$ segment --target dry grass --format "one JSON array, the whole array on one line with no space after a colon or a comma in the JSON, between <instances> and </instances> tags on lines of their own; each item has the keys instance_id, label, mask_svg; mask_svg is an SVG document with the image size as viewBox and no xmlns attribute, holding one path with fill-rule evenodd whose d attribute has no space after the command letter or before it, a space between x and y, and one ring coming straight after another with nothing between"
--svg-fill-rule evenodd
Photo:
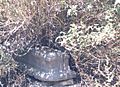
<instances>
[{"instance_id":1,"label":"dry grass","mask_svg":"<svg viewBox=\"0 0 120 87\"><path fill-rule=\"evenodd\" d=\"M86 85L89 87L91 83L91 87L118 87L120 83L120 66L119 62L120 62L119 58L120 50L120 14L120 2L117 0L115 3L110 0L54 0L0 0L0 45L1 43L0 52L0 64L1 62L0 68L1 70L6 71L10 68L16 66L11 57L11 55L19 50L23 52L27 53L32 46L35 45L38 40L38 36L39 38L46 37L44 36L49 37L50 41L57 43L61 46L62 46L71 53L75 60L76 67L77 67L81 76L85 77L87 78L82 78L81 85L81 87ZM88 65L96 63L97 63L97 67L93 68L94 76L90 76L84 69L86 67L91 67ZM85 59L89 60L83 63L80 56L83 52L86 56ZM98 76L103 76L102 80L100 79L102 78L95 78L96 74ZM116 83L114 84L110 84L115 80L116 78ZM103 83L100 82L103 80L103 78L105 79ZM97 61L95 62L91 62L95 60ZM2 76L2 72L0 71L0 72ZM92 52L90 51L93 50ZM80 66L85 66L83 67Z\"/></svg>"}]
</instances>

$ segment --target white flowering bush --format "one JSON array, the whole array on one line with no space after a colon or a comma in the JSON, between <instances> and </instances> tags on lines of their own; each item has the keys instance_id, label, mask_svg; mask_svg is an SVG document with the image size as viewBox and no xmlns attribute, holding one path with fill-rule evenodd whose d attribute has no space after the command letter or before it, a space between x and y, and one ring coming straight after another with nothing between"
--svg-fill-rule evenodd
<instances>
[{"instance_id":1,"label":"white flowering bush","mask_svg":"<svg viewBox=\"0 0 120 87\"><path fill-rule=\"evenodd\" d=\"M56 42L60 43L62 47L63 45L67 50L72 51L78 51L83 48L88 46L93 45L91 46L101 44L102 41L107 41L114 40L116 36L116 32L117 33L114 26L115 24L116 23L111 23L111 22L116 20L112 19L114 16L114 15L113 11L110 11L114 9L113 7L113 9L105 11L104 13L107 15L103 16L105 18L106 24L100 27L96 27L100 24L95 24L88 26L81 24L80 25L78 24L72 23L74 24L70 24L70 28L68 32L59 32L61 33L60 36L59 35L56 39ZM85 33L90 30L91 28L91 30L95 29L96 30L95 32L93 31L89 33ZM85 30L86 32L84 32L84 28Z\"/></svg>"}]
</instances>

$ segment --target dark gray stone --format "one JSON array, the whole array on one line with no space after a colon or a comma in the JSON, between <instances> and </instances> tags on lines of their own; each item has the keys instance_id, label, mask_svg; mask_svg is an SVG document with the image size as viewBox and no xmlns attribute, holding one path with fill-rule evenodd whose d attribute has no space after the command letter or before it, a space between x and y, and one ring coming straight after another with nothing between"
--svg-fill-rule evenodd
<instances>
[{"instance_id":1,"label":"dark gray stone","mask_svg":"<svg viewBox=\"0 0 120 87\"><path fill-rule=\"evenodd\" d=\"M43 47L40 49L33 49L27 54L23 56L14 58L16 61L26 65L27 67L27 72L29 75L34 76L34 78L38 79L42 81L59 81L71 79L75 77L76 75L76 73L74 71L70 70L69 61L70 56L67 54L58 50L52 49L49 48L44 46L45 47Z\"/></svg>"}]
</instances>

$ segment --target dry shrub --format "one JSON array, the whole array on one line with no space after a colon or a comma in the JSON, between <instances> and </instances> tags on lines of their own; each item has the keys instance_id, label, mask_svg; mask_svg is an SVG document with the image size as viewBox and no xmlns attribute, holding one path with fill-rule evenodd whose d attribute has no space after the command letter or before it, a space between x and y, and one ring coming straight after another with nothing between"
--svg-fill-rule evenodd
<instances>
[{"instance_id":1,"label":"dry shrub","mask_svg":"<svg viewBox=\"0 0 120 87\"><path fill-rule=\"evenodd\" d=\"M90 85L98 87L98 85L104 87L106 83L107 85L105 86L111 86L110 81L112 82L113 81L109 79L115 79L107 75L102 74L105 73L98 69L102 60L106 61L110 60L110 63L106 64L104 66L100 66L104 68L103 70L108 70L105 67L109 68L110 64L113 66L117 67L117 69L113 69L113 73L109 75L117 78L117 80L120 80L120 74L118 73L120 65L116 64L119 58L119 54L120 52L119 48L120 26L120 20L119 15L120 17L120 11L119 2L114 3L113 1L109 0L54 0L0 0L0 44L2 45L2 49L6 50L2 52L7 52L10 54L14 53L19 50L20 50L26 53L29 52L30 49L38 40L39 42L38 38L47 37L54 43L57 43L65 48L65 49L69 51L75 60L76 66L78 69L81 76L83 75L84 76L89 79L86 80L82 78L84 85ZM86 73L85 68L86 70L91 67L89 65L94 65L95 61L93 60L96 60L98 65L96 66L98 67L93 70L93 73L95 73L94 78L96 74L99 76L103 75L103 77L107 78L103 84L101 84L101 82L100 78L93 79L93 77ZM87 61L88 62L82 62L80 55L83 53L85 53ZM100 45L104 46L103 49L98 47ZM119 85L119 81L114 84L115 87L115 85ZM92 53L91 54L91 49L97 49L92 51L94 52ZM102 81L104 81L103 79L102 77ZM106 46L107 48L104 47ZM107 73L108 74L111 72Z\"/></svg>"}]
</instances>

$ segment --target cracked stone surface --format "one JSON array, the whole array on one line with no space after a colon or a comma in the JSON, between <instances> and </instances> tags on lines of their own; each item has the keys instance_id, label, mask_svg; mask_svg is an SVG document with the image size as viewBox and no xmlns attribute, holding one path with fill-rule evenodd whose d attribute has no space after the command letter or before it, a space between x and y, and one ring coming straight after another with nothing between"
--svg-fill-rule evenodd
<instances>
[{"instance_id":1,"label":"cracked stone surface","mask_svg":"<svg viewBox=\"0 0 120 87\"><path fill-rule=\"evenodd\" d=\"M47 47L42 47L42 48L38 50L34 49L29 52L29 53L24 56L18 57L13 58L20 64L23 69L24 66L24 69L28 75L33 76L36 80L37 78L39 80L44 82L40 83L35 84L37 83L35 83L30 86L31 87L39 87L34 85L40 84L38 85L42 85L42 87L46 86L47 84L48 86L46 87L48 87L50 82L51 85L51 83L54 85L49 87L64 87L66 85L73 84L73 80L72 82L71 80L76 77L76 73L70 69L69 63L69 59L70 57L67 53L59 51L60 50L51 49Z\"/></svg>"}]
</instances>

